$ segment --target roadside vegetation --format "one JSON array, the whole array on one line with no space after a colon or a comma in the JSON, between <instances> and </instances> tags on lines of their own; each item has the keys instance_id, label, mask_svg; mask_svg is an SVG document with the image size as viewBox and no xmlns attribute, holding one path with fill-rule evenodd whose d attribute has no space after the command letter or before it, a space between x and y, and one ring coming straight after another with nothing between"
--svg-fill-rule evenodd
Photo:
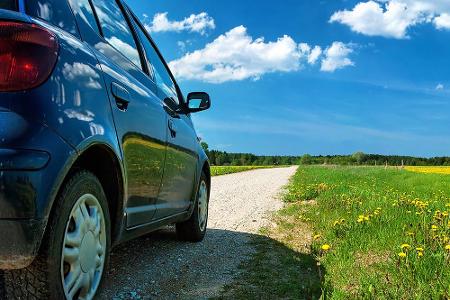
<instances>
[{"instance_id":1,"label":"roadside vegetation","mask_svg":"<svg viewBox=\"0 0 450 300\"><path fill-rule=\"evenodd\" d=\"M224 151L210 150L207 142L202 142L201 144L209 158L212 165L223 166L250 166L273 165L352 165L363 166L363 165L372 166L450 166L450 157L441 157L425 158L405 156L382 155L372 154L368 154L361 152L356 152L350 155L340 155L314 156L307 154L300 156L264 156L247 153L232 153Z\"/></svg>"},{"instance_id":2,"label":"roadside vegetation","mask_svg":"<svg viewBox=\"0 0 450 300\"><path fill-rule=\"evenodd\" d=\"M412 172L422 173L433 174L445 174L450 175L450 166L434 167L418 167L406 166L405 169Z\"/></svg>"},{"instance_id":3,"label":"roadside vegetation","mask_svg":"<svg viewBox=\"0 0 450 300\"><path fill-rule=\"evenodd\" d=\"M450 176L439 174L421 174L403 170L368 167L342 167L302 166L292 180L285 196L286 206L275 218L275 226L263 229L262 234L272 241L260 246L256 237L257 252L250 261L243 266L243 271L238 280L241 284L227 287L224 295L233 295L239 298L264 296L311 299L322 297L332 299L450 299ZM290 288L276 289L277 285ZM258 287L265 293L258 294ZM267 262L270 267L263 267Z\"/></svg>"},{"instance_id":4,"label":"roadside vegetation","mask_svg":"<svg viewBox=\"0 0 450 300\"><path fill-rule=\"evenodd\" d=\"M241 172L258 169L268 168L281 167L279 166L212 166L211 169L211 176L216 176L229 174Z\"/></svg>"}]
</instances>

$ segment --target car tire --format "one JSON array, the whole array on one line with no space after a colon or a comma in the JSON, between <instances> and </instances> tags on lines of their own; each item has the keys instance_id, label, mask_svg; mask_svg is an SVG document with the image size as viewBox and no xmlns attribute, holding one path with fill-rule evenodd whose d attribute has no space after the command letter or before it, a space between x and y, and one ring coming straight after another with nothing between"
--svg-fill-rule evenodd
<instances>
[{"instance_id":1,"label":"car tire","mask_svg":"<svg viewBox=\"0 0 450 300\"><path fill-rule=\"evenodd\" d=\"M193 213L187 221L176 224L176 232L179 239L185 241L195 242L199 242L203 240L205 236L207 228L208 213L209 201L209 187L206 175L203 171L201 176L197 190Z\"/></svg>"},{"instance_id":2,"label":"car tire","mask_svg":"<svg viewBox=\"0 0 450 300\"><path fill-rule=\"evenodd\" d=\"M4 276L7 299L76 299L83 296L87 299L92 299L100 286L108 265L110 245L110 220L107 200L99 180L90 172L82 171L73 175L64 185L60 194L53 207L39 252L32 264L25 269L5 271ZM68 290L70 279L74 279L73 288Z\"/></svg>"}]
</instances>

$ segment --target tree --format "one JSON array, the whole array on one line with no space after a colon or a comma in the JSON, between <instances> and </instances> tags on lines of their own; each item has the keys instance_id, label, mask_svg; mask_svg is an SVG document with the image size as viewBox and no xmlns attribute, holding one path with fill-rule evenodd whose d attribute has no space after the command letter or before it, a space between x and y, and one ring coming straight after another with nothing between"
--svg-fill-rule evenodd
<instances>
[{"instance_id":1,"label":"tree","mask_svg":"<svg viewBox=\"0 0 450 300\"><path fill-rule=\"evenodd\" d=\"M300 162L303 165L308 165L312 164L313 160L312 156L308 154L305 154L301 157Z\"/></svg>"},{"instance_id":2,"label":"tree","mask_svg":"<svg viewBox=\"0 0 450 300\"><path fill-rule=\"evenodd\" d=\"M362 152L357 152L353 154L352 157L356 162L359 165L361 165L364 161L366 155Z\"/></svg>"},{"instance_id":3,"label":"tree","mask_svg":"<svg viewBox=\"0 0 450 300\"><path fill-rule=\"evenodd\" d=\"M201 146L205 152L208 152L209 148L209 146L206 142L202 141L201 144Z\"/></svg>"}]
</instances>

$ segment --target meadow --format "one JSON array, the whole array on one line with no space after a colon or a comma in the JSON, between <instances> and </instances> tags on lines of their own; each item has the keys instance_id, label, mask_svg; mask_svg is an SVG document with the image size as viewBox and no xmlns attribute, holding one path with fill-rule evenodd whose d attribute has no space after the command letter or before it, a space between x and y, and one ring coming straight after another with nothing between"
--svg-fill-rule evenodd
<instances>
[{"instance_id":1,"label":"meadow","mask_svg":"<svg viewBox=\"0 0 450 300\"><path fill-rule=\"evenodd\" d=\"M450 166L408 166L404 169L413 172L420 173L433 174L431 173L438 174L443 174L450 175Z\"/></svg>"},{"instance_id":2,"label":"meadow","mask_svg":"<svg viewBox=\"0 0 450 300\"><path fill-rule=\"evenodd\" d=\"M239 298L264 297L298 299L316 299L321 297L331 299L450 299L450 176L441 174L422 174L399 169L386 169L379 167L347 167L301 166L287 188L285 199L287 205L274 219L275 225L262 229L261 234L273 242L262 243L255 239L257 252L250 261L243 266L243 275L238 279L243 283L236 287L228 287L227 293Z\"/></svg>"}]
</instances>

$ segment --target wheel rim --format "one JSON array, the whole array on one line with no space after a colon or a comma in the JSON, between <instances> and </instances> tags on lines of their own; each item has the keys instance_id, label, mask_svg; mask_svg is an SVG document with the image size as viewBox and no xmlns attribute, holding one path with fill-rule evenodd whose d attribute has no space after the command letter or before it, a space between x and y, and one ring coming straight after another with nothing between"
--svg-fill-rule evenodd
<instances>
[{"instance_id":1,"label":"wheel rim","mask_svg":"<svg viewBox=\"0 0 450 300\"><path fill-rule=\"evenodd\" d=\"M86 194L79 198L73 207L68 221L66 227L61 257L61 277L66 299L93 299L101 280L104 268L106 243L106 234L103 210L99 202L96 197L90 194Z\"/></svg>"},{"instance_id":2,"label":"wheel rim","mask_svg":"<svg viewBox=\"0 0 450 300\"><path fill-rule=\"evenodd\" d=\"M202 232L206 229L207 218L208 216L208 191L206 183L203 180L200 185L198 199L198 214L199 226Z\"/></svg>"}]
</instances>

